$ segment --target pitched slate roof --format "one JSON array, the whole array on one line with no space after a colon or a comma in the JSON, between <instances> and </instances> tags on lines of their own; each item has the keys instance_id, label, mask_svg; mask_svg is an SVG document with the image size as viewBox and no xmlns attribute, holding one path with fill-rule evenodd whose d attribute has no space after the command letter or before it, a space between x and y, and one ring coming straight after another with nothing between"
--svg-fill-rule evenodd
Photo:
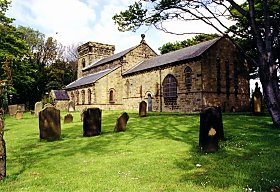
<instances>
[{"instance_id":1,"label":"pitched slate roof","mask_svg":"<svg viewBox=\"0 0 280 192\"><path fill-rule=\"evenodd\" d=\"M121 66L117 66L111 69L106 69L102 71L100 71L96 73L90 74L86 76L82 77L71 83L67 85L64 89L70 89L85 85L91 84L95 82L106 75L110 73L119 67Z\"/></svg>"},{"instance_id":2,"label":"pitched slate roof","mask_svg":"<svg viewBox=\"0 0 280 192\"><path fill-rule=\"evenodd\" d=\"M109 56L105 58L101 59L94 63L93 63L82 70L84 71L88 70L97 66L99 66L112 61L119 59L123 56L128 53L132 50L136 48L138 46L135 46L130 48L120 52L111 56Z\"/></svg>"},{"instance_id":3,"label":"pitched slate roof","mask_svg":"<svg viewBox=\"0 0 280 192\"><path fill-rule=\"evenodd\" d=\"M66 91L67 90L53 90L54 94L56 100L69 100L69 97Z\"/></svg>"},{"instance_id":4,"label":"pitched slate roof","mask_svg":"<svg viewBox=\"0 0 280 192\"><path fill-rule=\"evenodd\" d=\"M191 59L199 56L205 52L207 50L219 40L223 37L220 37L204 42L191 46L175 51L168 53L140 62L139 64L125 72L122 74L125 75L132 74L138 72L166 65L185 60Z\"/></svg>"}]
</instances>

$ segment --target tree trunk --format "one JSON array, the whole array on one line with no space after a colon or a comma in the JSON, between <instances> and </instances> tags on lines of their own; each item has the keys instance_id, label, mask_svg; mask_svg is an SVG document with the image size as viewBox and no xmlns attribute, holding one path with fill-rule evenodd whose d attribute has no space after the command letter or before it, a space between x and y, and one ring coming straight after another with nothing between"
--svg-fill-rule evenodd
<instances>
[{"instance_id":1,"label":"tree trunk","mask_svg":"<svg viewBox=\"0 0 280 192\"><path fill-rule=\"evenodd\" d=\"M276 70L272 69L274 67L270 67L274 65L271 65L262 58L263 59L261 59L265 67L261 68L259 68L259 73L261 84L262 84L264 99L267 109L272 118L273 124L278 128L280 128L280 99L279 88Z\"/></svg>"}]
</instances>

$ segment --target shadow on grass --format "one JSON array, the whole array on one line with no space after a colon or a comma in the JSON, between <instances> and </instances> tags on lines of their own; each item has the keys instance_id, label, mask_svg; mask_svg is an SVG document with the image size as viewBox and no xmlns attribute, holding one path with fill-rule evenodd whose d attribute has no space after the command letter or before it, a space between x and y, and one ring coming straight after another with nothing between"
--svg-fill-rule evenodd
<instances>
[{"instance_id":1,"label":"shadow on grass","mask_svg":"<svg viewBox=\"0 0 280 192\"><path fill-rule=\"evenodd\" d=\"M271 191L271 188L280 184L280 168L279 164L280 158L279 154L280 150L279 141L280 143L280 131L274 128L270 121L270 117L256 119L256 117L242 116L237 116L225 115L223 118L226 141L220 141L220 148L218 152L209 154L198 151L196 143L188 153L189 158L186 158L174 163L186 173L181 176L181 182L191 182L204 187L211 186L218 189L224 188L225 192L234 186L243 186L244 191L250 188L256 191ZM200 166L195 166L199 164Z\"/></svg>"},{"instance_id":2,"label":"shadow on grass","mask_svg":"<svg viewBox=\"0 0 280 192\"><path fill-rule=\"evenodd\" d=\"M226 141L220 142L220 150L216 153L210 154L206 154L198 150L199 118L199 114L187 114L179 113L174 114L162 113L148 113L147 117L138 118L138 113L129 113L129 118L126 132L118 133L113 132L116 120L120 112L102 112L102 113L102 135L94 137L82 137L83 128L80 120L79 113L73 113L74 117L74 122L69 124L61 124L62 130L62 135L60 140L51 142L40 141L38 125L34 122L39 120L33 118L31 124L28 119L21 121L12 121L8 125L14 128L20 126L21 124L31 126L27 131L21 132L17 139L18 145L10 149L11 160L7 166L19 166L20 168L7 176L7 180L15 180L28 169L40 163L53 157L69 157L81 153L85 155L93 154L100 155L105 155L115 153L120 153L126 150L133 150L133 147L143 142L142 147L149 147L149 141L162 140L170 140L179 142L186 146L191 146L190 150L186 150L186 157L174 160L174 165L183 171L180 180L181 184L190 182L198 186L205 187L210 186L214 188L225 189L225 191L233 186L247 186L257 191L270 191L271 187L280 184L280 179L279 166L280 158L279 154L280 148L279 130L274 129L270 121L270 117L256 117L248 115L224 115L223 119ZM15 130L10 130L11 137L9 138L8 143L12 140L12 133L16 135ZM202 167L195 167L199 163Z\"/></svg>"}]
</instances>

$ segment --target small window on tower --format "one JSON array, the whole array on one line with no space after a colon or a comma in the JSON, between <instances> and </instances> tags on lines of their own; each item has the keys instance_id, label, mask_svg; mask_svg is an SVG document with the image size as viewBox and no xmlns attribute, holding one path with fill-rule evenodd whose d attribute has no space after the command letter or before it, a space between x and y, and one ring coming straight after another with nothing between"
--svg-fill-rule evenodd
<instances>
[{"instance_id":1,"label":"small window on tower","mask_svg":"<svg viewBox=\"0 0 280 192\"><path fill-rule=\"evenodd\" d=\"M82 62L82 66L84 69L85 65L85 59L83 57Z\"/></svg>"}]
</instances>

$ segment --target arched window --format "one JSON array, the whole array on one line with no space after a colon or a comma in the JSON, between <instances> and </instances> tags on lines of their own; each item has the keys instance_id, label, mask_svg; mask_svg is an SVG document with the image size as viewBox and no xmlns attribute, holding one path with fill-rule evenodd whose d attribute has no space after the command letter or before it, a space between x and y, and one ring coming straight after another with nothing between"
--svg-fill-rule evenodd
<instances>
[{"instance_id":1,"label":"arched window","mask_svg":"<svg viewBox=\"0 0 280 192\"><path fill-rule=\"evenodd\" d=\"M91 91L92 90L88 89L88 104L91 104Z\"/></svg>"},{"instance_id":2,"label":"arched window","mask_svg":"<svg viewBox=\"0 0 280 192\"><path fill-rule=\"evenodd\" d=\"M185 83L186 87L190 89L192 84L192 70L188 65L185 69L184 74L185 72Z\"/></svg>"},{"instance_id":3,"label":"arched window","mask_svg":"<svg viewBox=\"0 0 280 192\"><path fill-rule=\"evenodd\" d=\"M114 102L114 92L115 91L111 90L109 92L109 102L112 103Z\"/></svg>"},{"instance_id":4,"label":"arched window","mask_svg":"<svg viewBox=\"0 0 280 192\"><path fill-rule=\"evenodd\" d=\"M81 93L82 93L82 104L85 104L85 91L83 89Z\"/></svg>"},{"instance_id":5,"label":"arched window","mask_svg":"<svg viewBox=\"0 0 280 192\"><path fill-rule=\"evenodd\" d=\"M163 94L164 98L177 98L177 83L176 78L172 75L168 74L170 75L167 75L163 81Z\"/></svg>"},{"instance_id":6,"label":"arched window","mask_svg":"<svg viewBox=\"0 0 280 192\"><path fill-rule=\"evenodd\" d=\"M82 66L84 69L85 65L85 59L83 57L82 62Z\"/></svg>"}]
</instances>

